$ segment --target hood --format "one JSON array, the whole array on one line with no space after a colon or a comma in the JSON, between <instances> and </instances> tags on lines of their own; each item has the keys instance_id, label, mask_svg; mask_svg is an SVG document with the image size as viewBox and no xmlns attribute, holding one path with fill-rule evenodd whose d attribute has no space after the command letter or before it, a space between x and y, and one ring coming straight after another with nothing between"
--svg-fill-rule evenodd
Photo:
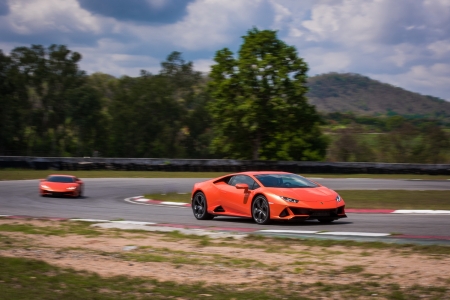
<instances>
[{"instance_id":1,"label":"hood","mask_svg":"<svg viewBox=\"0 0 450 300\"><path fill-rule=\"evenodd\" d=\"M302 202L315 202L320 201L325 202L332 201L336 201L337 193L334 191L323 186L318 187L310 188L270 188L270 192L279 196L283 196L291 198L298 200Z\"/></svg>"},{"instance_id":2,"label":"hood","mask_svg":"<svg viewBox=\"0 0 450 300\"><path fill-rule=\"evenodd\" d=\"M50 188L51 190L56 191L67 191L65 190L69 187L76 187L79 185L76 183L68 183L52 182L44 181L40 183L40 185L44 185Z\"/></svg>"}]
</instances>

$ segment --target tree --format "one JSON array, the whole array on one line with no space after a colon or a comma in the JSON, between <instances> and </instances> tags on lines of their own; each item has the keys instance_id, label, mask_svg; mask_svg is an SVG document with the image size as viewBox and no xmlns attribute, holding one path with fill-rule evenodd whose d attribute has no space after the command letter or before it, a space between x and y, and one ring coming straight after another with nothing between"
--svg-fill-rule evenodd
<instances>
[{"instance_id":1,"label":"tree","mask_svg":"<svg viewBox=\"0 0 450 300\"><path fill-rule=\"evenodd\" d=\"M25 79L23 83L27 93L32 109L27 128L30 137L27 141L31 152L37 151L43 153L54 155L69 155L70 144L74 142L71 138L71 131L68 113L68 95L73 90L85 84L86 77L83 71L79 70L78 63L81 59L80 53L70 51L65 45L52 45L46 48L40 45L33 45L29 47L16 47L11 53L11 60L20 73Z\"/></svg>"},{"instance_id":2,"label":"tree","mask_svg":"<svg viewBox=\"0 0 450 300\"><path fill-rule=\"evenodd\" d=\"M25 76L21 73L18 67L9 56L5 55L0 49L0 155L23 155L22 150L26 148L26 142L27 122L30 116L31 105L28 99Z\"/></svg>"},{"instance_id":3,"label":"tree","mask_svg":"<svg viewBox=\"0 0 450 300\"><path fill-rule=\"evenodd\" d=\"M238 58L234 58L232 52L227 48L217 51L215 58L216 64L212 66L211 79L209 86L213 100L208 104L208 109L212 117L215 137L212 143L212 150L226 157L241 159L286 160L322 160L325 154L327 143L318 126L320 118L314 107L308 104L305 95L307 91L306 82L307 64L298 56L295 48L278 39L275 31L265 30L261 31L253 27L243 38L243 43L239 51Z\"/></svg>"}]
</instances>

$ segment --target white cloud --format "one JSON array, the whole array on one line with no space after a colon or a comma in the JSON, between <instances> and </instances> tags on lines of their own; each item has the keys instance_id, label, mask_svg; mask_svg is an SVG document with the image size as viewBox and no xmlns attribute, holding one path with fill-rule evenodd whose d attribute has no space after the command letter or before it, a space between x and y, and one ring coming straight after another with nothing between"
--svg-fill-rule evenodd
<instances>
[{"instance_id":1,"label":"white cloud","mask_svg":"<svg viewBox=\"0 0 450 300\"><path fill-rule=\"evenodd\" d=\"M323 73L327 73L332 71L337 72L349 72L348 68L351 62L351 59L347 53L341 52L335 52L325 51L320 48L310 48L303 52L299 55L304 58L307 63L308 63L310 70L309 74L312 75Z\"/></svg>"},{"instance_id":2,"label":"white cloud","mask_svg":"<svg viewBox=\"0 0 450 300\"><path fill-rule=\"evenodd\" d=\"M261 0L245 1L199 0L189 4L187 8L187 16L179 22L173 25L169 25L164 28L164 33L174 44L190 50L209 49L215 49L219 46L232 42L236 37L236 32L244 34L246 30L257 24L253 23L260 17L254 13L260 11Z\"/></svg>"},{"instance_id":3,"label":"white cloud","mask_svg":"<svg viewBox=\"0 0 450 300\"><path fill-rule=\"evenodd\" d=\"M256 0L248 1L226 0L197 0L187 5L185 14L178 20L162 26L139 21L116 19L92 13L80 7L76 0L9 0L9 14L0 16L0 48L6 53L18 46L28 46L32 43L47 46L52 43L65 44L72 50L80 52L83 56L81 67L89 72L103 72L118 76L123 75L137 76L142 68L156 74L160 68L160 63L171 51L179 51L194 61L194 68L204 72L209 71L215 51L227 47L234 51L238 49L247 30L254 26L263 29L278 30L278 37L290 45L294 45L310 67L310 75L331 72L348 72L359 73L412 90L449 99L449 74L445 70L450 64L450 0ZM164 0L142 0L155 9L164 9L168 2Z\"/></svg>"},{"instance_id":4,"label":"white cloud","mask_svg":"<svg viewBox=\"0 0 450 300\"><path fill-rule=\"evenodd\" d=\"M56 0L9 0L10 9L10 13L8 17L11 25L18 34L29 34L37 32L43 32L56 30L62 32L70 32L77 31L98 33L102 30L98 19L94 17L89 13L81 9L75 0L66 0L62 1Z\"/></svg>"},{"instance_id":5,"label":"white cloud","mask_svg":"<svg viewBox=\"0 0 450 300\"><path fill-rule=\"evenodd\" d=\"M108 74L119 77L123 75L134 76L138 76L141 70L145 70L154 73L158 73L160 69L160 60L148 55L130 54L126 53L127 48L130 46L111 39L103 39L98 42L98 47L76 47L72 50L80 52L83 56L83 58L80 64L81 68L89 74L97 72L107 73Z\"/></svg>"},{"instance_id":6,"label":"white cloud","mask_svg":"<svg viewBox=\"0 0 450 300\"><path fill-rule=\"evenodd\" d=\"M369 74L370 77L385 82L419 93L439 97L443 99L450 100L450 64L444 64L440 63L438 64L434 64L429 66L421 65L414 66L406 72L392 75L393 74Z\"/></svg>"},{"instance_id":7,"label":"white cloud","mask_svg":"<svg viewBox=\"0 0 450 300\"><path fill-rule=\"evenodd\" d=\"M198 71L205 73L209 73L211 71L211 67L215 62L214 63L213 59L198 59L193 61L193 65L195 70Z\"/></svg>"},{"instance_id":8,"label":"white cloud","mask_svg":"<svg viewBox=\"0 0 450 300\"><path fill-rule=\"evenodd\" d=\"M426 47L438 58L449 58L450 56L450 40L438 40L438 41L431 43Z\"/></svg>"}]
</instances>

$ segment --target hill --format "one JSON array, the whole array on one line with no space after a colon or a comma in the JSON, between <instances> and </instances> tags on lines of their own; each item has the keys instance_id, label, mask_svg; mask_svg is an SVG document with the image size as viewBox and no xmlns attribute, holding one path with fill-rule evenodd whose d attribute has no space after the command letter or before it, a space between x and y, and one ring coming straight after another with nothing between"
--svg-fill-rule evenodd
<instances>
[{"instance_id":1,"label":"hill","mask_svg":"<svg viewBox=\"0 0 450 300\"><path fill-rule=\"evenodd\" d=\"M315 105L318 111L326 113L335 112L352 112L357 114L372 115L400 115L418 118L428 118L445 120L450 121L450 103L442 99L430 96L426 96L384 83L369 78L361 75L349 73L344 74L338 73L327 73L329 74L318 75L308 79L308 84L309 88L308 97L311 104Z\"/></svg>"}]
</instances>

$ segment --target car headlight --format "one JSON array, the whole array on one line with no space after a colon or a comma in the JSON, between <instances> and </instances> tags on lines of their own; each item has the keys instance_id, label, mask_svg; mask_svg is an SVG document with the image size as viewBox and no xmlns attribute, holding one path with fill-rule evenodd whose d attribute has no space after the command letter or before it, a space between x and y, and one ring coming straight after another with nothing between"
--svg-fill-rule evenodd
<instances>
[{"instance_id":1,"label":"car headlight","mask_svg":"<svg viewBox=\"0 0 450 300\"><path fill-rule=\"evenodd\" d=\"M41 188L45 189L49 189L49 187L45 185L41 185Z\"/></svg>"},{"instance_id":2,"label":"car headlight","mask_svg":"<svg viewBox=\"0 0 450 300\"><path fill-rule=\"evenodd\" d=\"M280 198L287 202L296 203L297 203L299 202L300 201L292 198L281 196L280 197Z\"/></svg>"},{"instance_id":3,"label":"car headlight","mask_svg":"<svg viewBox=\"0 0 450 300\"><path fill-rule=\"evenodd\" d=\"M341 199L340 195L337 195L336 197L336 201L339 202L341 202L342 198Z\"/></svg>"},{"instance_id":4,"label":"car headlight","mask_svg":"<svg viewBox=\"0 0 450 300\"><path fill-rule=\"evenodd\" d=\"M67 190L75 190L77 188L75 187L68 187Z\"/></svg>"}]
</instances>

